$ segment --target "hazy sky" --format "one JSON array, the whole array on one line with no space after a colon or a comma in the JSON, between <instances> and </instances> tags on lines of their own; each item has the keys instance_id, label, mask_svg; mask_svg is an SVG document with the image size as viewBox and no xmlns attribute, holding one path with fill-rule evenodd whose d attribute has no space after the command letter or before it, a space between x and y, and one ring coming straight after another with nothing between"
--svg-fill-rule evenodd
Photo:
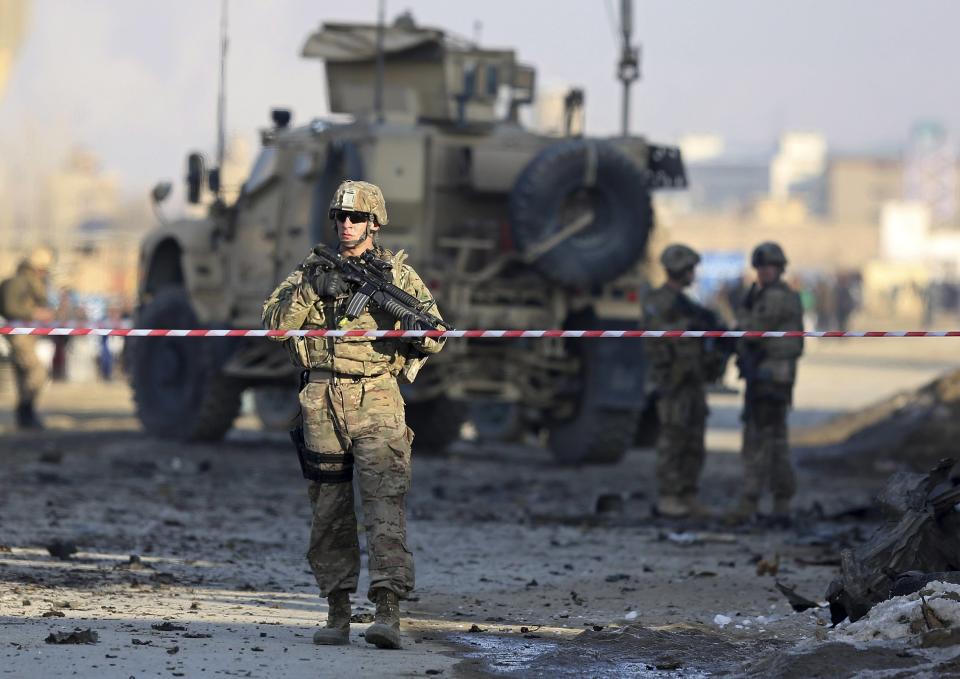
<instances>
[{"instance_id":1,"label":"hazy sky","mask_svg":"<svg viewBox=\"0 0 960 679\"><path fill-rule=\"evenodd\" d=\"M960 131L960 92L955 71L960 64L960 1L937 0L638 0L635 11L636 35L643 48L643 78L634 89L632 127L658 141L671 141L686 131L717 132L737 141L765 143L787 128L822 130L834 147L852 149L896 146L918 118L938 120ZM0 107L0 150L7 166L28 152L50 160L68 143L78 140L98 152L106 165L132 183L147 184L160 177L180 178L184 153L191 148L213 149L220 0L34 0L28 35ZM540 82L567 82L587 87L587 128L594 133L614 132L619 126L620 87L613 77L619 47L612 23L619 0L387 0L387 17L410 8L419 22L471 36L475 20L482 21L482 45L517 48L521 59L538 67ZM320 65L297 56L307 34L323 20L375 20L376 0L231 0L228 128L245 134L266 123L270 106L289 105L300 122L326 110Z\"/></svg>"}]
</instances>

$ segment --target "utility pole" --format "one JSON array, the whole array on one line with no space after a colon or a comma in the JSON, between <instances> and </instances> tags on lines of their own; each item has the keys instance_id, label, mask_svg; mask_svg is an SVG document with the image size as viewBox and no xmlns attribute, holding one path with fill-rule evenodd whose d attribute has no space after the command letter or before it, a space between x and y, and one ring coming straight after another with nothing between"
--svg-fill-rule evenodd
<instances>
[{"instance_id":1,"label":"utility pole","mask_svg":"<svg viewBox=\"0 0 960 679\"><path fill-rule=\"evenodd\" d=\"M627 137L629 133L630 89L632 83L639 79L640 72L639 49L632 46L633 16L632 0L621 0L621 24L622 46L617 75L623 86L622 101L622 136Z\"/></svg>"}]
</instances>

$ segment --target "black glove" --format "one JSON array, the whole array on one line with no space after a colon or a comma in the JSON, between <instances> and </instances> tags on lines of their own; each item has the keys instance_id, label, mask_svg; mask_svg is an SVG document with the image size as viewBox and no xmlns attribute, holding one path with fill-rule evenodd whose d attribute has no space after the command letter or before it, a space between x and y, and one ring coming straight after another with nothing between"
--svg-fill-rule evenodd
<instances>
[{"instance_id":1,"label":"black glove","mask_svg":"<svg viewBox=\"0 0 960 679\"><path fill-rule=\"evenodd\" d=\"M334 270L326 270L318 269L313 279L313 287L319 296L329 298L335 298L350 291L350 286L338 271Z\"/></svg>"},{"instance_id":2,"label":"black glove","mask_svg":"<svg viewBox=\"0 0 960 679\"><path fill-rule=\"evenodd\" d=\"M411 314L404 314L401 319L401 330L405 331L416 330L424 330L430 328L425 328L415 316Z\"/></svg>"}]
</instances>

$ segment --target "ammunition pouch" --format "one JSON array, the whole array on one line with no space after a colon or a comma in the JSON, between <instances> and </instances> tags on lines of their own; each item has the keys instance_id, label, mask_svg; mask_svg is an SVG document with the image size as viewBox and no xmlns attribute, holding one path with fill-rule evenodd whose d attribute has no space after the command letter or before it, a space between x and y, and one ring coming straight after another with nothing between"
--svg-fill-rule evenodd
<instances>
[{"instance_id":1,"label":"ammunition pouch","mask_svg":"<svg viewBox=\"0 0 960 679\"><path fill-rule=\"evenodd\" d=\"M348 483L352 481L353 473L354 457L352 453L319 453L306 447L302 425L290 430L290 436L295 446L303 475L305 479L319 483ZM338 465L338 469L324 469L321 465Z\"/></svg>"}]
</instances>

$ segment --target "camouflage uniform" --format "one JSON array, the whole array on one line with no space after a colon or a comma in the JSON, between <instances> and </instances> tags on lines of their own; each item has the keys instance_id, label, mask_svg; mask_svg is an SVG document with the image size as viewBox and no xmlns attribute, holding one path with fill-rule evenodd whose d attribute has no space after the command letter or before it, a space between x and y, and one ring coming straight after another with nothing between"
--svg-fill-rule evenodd
<instances>
[{"instance_id":1,"label":"camouflage uniform","mask_svg":"<svg viewBox=\"0 0 960 679\"><path fill-rule=\"evenodd\" d=\"M650 339L644 347L651 366L650 381L656 392L660 431L657 443L657 475L659 496L695 497L705 457L704 436L708 410L705 393L705 363L704 342L699 339ZM702 308L689 299L683 292L666 284L648 294L644 304L644 324L647 328L661 330L691 330L698 326Z\"/></svg>"},{"instance_id":2,"label":"camouflage uniform","mask_svg":"<svg viewBox=\"0 0 960 679\"><path fill-rule=\"evenodd\" d=\"M783 507L795 493L796 482L789 454L787 420L796 374L797 361L803 350L803 338L779 338L775 339L741 339L738 346L739 361L746 386L742 456L744 467L743 501L754 506L768 483L776 504ZM773 331L803 330L802 306L799 294L781 280L763 287L753 286L738 314L738 326L744 330Z\"/></svg>"},{"instance_id":3,"label":"camouflage uniform","mask_svg":"<svg viewBox=\"0 0 960 679\"><path fill-rule=\"evenodd\" d=\"M20 264L15 275L3 282L0 288L0 310L10 320L29 322L34 320L34 316L38 308L46 308L48 304L45 278L25 261ZM41 363L36 354L37 337L25 335L6 335L11 348L11 362L14 370L18 395L18 422L26 415L33 417L33 403L47 379L47 371Z\"/></svg>"},{"instance_id":4,"label":"camouflage uniform","mask_svg":"<svg viewBox=\"0 0 960 679\"><path fill-rule=\"evenodd\" d=\"M320 454L320 467L333 481L312 482L308 488L313 514L308 560L324 597L335 591L357 591L360 559L352 484L338 476L355 466L366 531L369 558L370 590L388 589L402 599L414 588L414 562L407 546L404 501L410 483L412 431L406 426L398 379L412 381L427 355L440 351L443 342L428 338L413 340L359 337L319 338L281 337L294 364L310 372L299 397L306 448ZM312 255L280 284L264 304L263 323L270 329L399 329L399 323L380 309L367 309L355 320L338 324L350 296L320 297L304 274L317 256ZM416 298L432 302L432 296L416 272L405 262L404 252L377 251L378 256L393 263L394 283Z\"/></svg>"}]
</instances>

